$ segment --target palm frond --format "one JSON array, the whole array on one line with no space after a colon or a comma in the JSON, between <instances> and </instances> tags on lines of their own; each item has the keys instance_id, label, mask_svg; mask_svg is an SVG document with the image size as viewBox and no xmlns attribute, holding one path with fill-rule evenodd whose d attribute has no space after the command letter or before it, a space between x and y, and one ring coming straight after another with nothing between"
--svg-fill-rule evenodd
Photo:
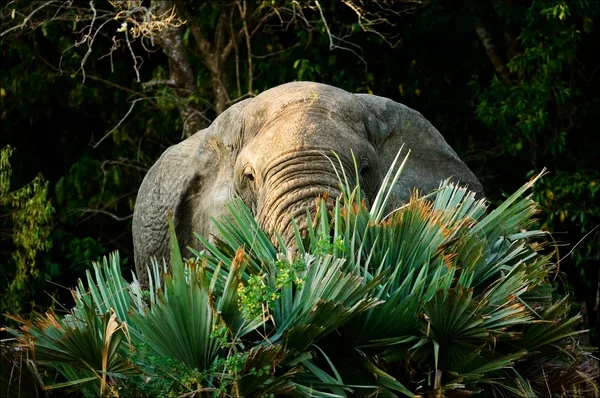
<instances>
[{"instance_id":1,"label":"palm frond","mask_svg":"<svg viewBox=\"0 0 600 398\"><path fill-rule=\"evenodd\" d=\"M38 363L55 367L66 379L53 388L76 388L98 396L131 379L143 395L183 394L245 396L277 395L342 397L360 394L383 396L441 396L481 394L497 396L524 396L555 394L573 396L599 393L593 380L599 369L589 350L577 344L579 316L571 316L568 298L556 300L550 278L555 269L551 255L541 253L547 236L543 231L529 230L538 208L525 194L541 174L518 190L496 209L488 212L487 204L465 188L445 181L428 197L413 196L408 203L392 210L394 187L407 160L398 154L370 208L363 202L356 166L353 185L337 157L340 168L330 159L338 176L342 194L329 208L325 200L318 200L313 211L308 208L305 236L293 221L296 248L286 248L281 235L267 236L241 199L230 202L228 216L214 221L221 238L213 242L198 236L205 249L190 259L182 259L172 221L168 220L171 253L170 268L154 260L149 268L149 290L142 289L135 277L130 284L121 275L118 253L96 264L74 291L76 307L64 318L50 312L31 321L16 317L24 326L19 330L9 330Z\"/></svg>"}]
</instances>

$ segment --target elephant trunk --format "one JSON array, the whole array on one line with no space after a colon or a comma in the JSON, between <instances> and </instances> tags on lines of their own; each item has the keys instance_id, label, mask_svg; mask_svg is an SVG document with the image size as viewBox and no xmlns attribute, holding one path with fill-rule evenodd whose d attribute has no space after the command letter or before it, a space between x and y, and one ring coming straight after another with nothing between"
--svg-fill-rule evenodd
<instances>
[{"instance_id":1,"label":"elephant trunk","mask_svg":"<svg viewBox=\"0 0 600 398\"><path fill-rule=\"evenodd\" d=\"M257 217L260 225L272 238L276 242L276 232L280 233L287 247L293 246L295 241L294 219L302 235L307 231L307 208L311 216L311 220L315 221L317 198L322 197L327 197L327 206L331 211L336 199L340 194L339 183L332 171L325 173L321 170L316 175L300 171L283 170L272 177L278 182L272 185L275 189L266 189L262 202L259 202ZM280 174L288 173L284 177Z\"/></svg>"}]
</instances>

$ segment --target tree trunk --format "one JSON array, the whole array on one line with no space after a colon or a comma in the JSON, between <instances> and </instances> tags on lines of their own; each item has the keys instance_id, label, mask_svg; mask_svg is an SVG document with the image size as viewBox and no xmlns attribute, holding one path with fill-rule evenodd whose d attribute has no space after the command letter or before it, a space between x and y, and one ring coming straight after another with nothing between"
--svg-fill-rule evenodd
<instances>
[{"instance_id":1,"label":"tree trunk","mask_svg":"<svg viewBox=\"0 0 600 398\"><path fill-rule=\"evenodd\" d=\"M211 75L211 87L214 98L214 104L217 115L223 112L229 105L229 98L227 86L228 77L227 70L227 62L236 43L236 38L232 37L231 30L231 25L232 14L234 10L233 3L224 2L219 6L221 8L212 43L205 37L199 27L193 24L189 26L198 48L202 56L202 62L209 71Z\"/></svg>"},{"instance_id":2,"label":"tree trunk","mask_svg":"<svg viewBox=\"0 0 600 398\"><path fill-rule=\"evenodd\" d=\"M195 109L186 103L187 98L192 95L197 91L195 74L191 66L182 36L182 28L178 27L169 27L157 33L158 43L169 59L170 77L175 83L175 90L182 102L178 105L183 125L184 135L187 137L204 128L207 127L207 123L199 111ZM151 6L156 10L155 13L159 15L169 12L176 5L174 1L163 1L153 0Z\"/></svg>"},{"instance_id":3,"label":"tree trunk","mask_svg":"<svg viewBox=\"0 0 600 398\"><path fill-rule=\"evenodd\" d=\"M500 77L506 82L510 82L510 78L506 67L498 50L493 42L489 33L485 27L481 18L476 18L474 22L474 27L477 34L494 68Z\"/></svg>"}]
</instances>

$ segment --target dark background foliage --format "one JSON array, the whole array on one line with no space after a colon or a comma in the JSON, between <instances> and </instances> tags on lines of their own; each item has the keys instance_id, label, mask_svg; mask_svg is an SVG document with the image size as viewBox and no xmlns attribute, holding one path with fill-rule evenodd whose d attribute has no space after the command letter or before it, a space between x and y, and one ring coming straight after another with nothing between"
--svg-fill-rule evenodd
<instances>
[{"instance_id":1,"label":"dark background foliage","mask_svg":"<svg viewBox=\"0 0 600 398\"><path fill-rule=\"evenodd\" d=\"M440 131L481 180L493 205L546 166L550 173L535 188L534 196L541 206L540 224L553 234L559 249L561 276L556 281L573 294L590 327L597 329L598 266L600 258L599 152L598 118L600 106L598 47L600 36L597 26L600 3L595 1L534 0L530 1L494 0L479 2L427 2L413 1L349 2L285 2L95 2L95 27L90 28L92 11L86 2L48 4L19 28L24 19L45 2L3 2L0 47L1 148L12 146L10 188L0 202L2 312L30 311L34 305L44 307L52 304L51 296L68 301L69 292L60 286L72 286L95 259L119 249L128 273L133 267L130 227L137 189L146 171L168 146L176 143L208 123L235 101L292 80L309 80L331 84L353 92L366 92L389 97L422 112ZM157 15L169 10L173 5L185 25L154 31L152 38L136 38L118 31L124 21L131 23L150 8ZM48 185L47 196L20 190L40 174ZM29 240L46 240L48 247L23 246L14 235L30 227ZM50 222L41 220L34 204L43 202L54 208ZM45 227L49 233L31 232L35 222ZM34 253L25 260L13 254L28 251ZM10 284L28 269L21 285ZM174 37L180 39L180 47L172 47ZM18 194L24 199L16 201L7 197Z\"/></svg>"}]
</instances>

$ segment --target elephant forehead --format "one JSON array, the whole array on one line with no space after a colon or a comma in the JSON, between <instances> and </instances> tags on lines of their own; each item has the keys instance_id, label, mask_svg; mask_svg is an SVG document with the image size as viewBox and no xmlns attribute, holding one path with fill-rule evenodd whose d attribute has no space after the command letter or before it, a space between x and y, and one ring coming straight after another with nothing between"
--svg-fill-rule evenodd
<instances>
[{"instance_id":1,"label":"elephant forehead","mask_svg":"<svg viewBox=\"0 0 600 398\"><path fill-rule=\"evenodd\" d=\"M270 122L283 116L296 113L300 114L316 110L323 114L336 114L350 122L357 122L362 119L361 106L354 95L338 88L322 84L309 82L295 82L282 85L263 92L253 100L246 114L251 117L256 116L253 121L260 124Z\"/></svg>"},{"instance_id":2,"label":"elephant forehead","mask_svg":"<svg viewBox=\"0 0 600 398\"><path fill-rule=\"evenodd\" d=\"M261 159L265 164L277 160L281 156L287 157L301 154L306 151L315 150L329 154L333 150L341 156L350 156L351 150L357 153L362 152L367 143L365 131L358 131L363 124L353 126L343 119L337 116L329 116L324 112L316 112L313 108L313 112L297 113L278 118L275 122L266 125L261 132L251 139L243 151L244 158Z\"/></svg>"},{"instance_id":3,"label":"elephant forehead","mask_svg":"<svg viewBox=\"0 0 600 398\"><path fill-rule=\"evenodd\" d=\"M286 146L309 147L320 147L327 148L344 140L352 140L366 137L363 123L347 119L344 115L326 108L316 107L300 109L294 109L279 115L264 126L256 137L274 143L280 142Z\"/></svg>"}]
</instances>

